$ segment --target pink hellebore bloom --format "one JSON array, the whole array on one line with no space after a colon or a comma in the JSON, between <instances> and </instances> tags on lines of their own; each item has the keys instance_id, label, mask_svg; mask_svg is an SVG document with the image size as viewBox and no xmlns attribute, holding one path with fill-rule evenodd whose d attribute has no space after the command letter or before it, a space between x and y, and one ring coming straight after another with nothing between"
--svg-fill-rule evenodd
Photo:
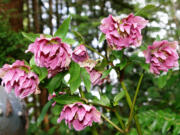
<instances>
[{"instance_id":1,"label":"pink hellebore bloom","mask_svg":"<svg viewBox=\"0 0 180 135\"><path fill-rule=\"evenodd\" d=\"M102 75L102 73L101 72L94 69L89 69L91 68L86 67L87 72L90 74L90 78L92 85L102 85L105 81L106 79L107 81L107 78L101 79Z\"/></svg>"},{"instance_id":2,"label":"pink hellebore bloom","mask_svg":"<svg viewBox=\"0 0 180 135\"><path fill-rule=\"evenodd\" d=\"M0 70L0 76L2 79L2 84L5 85L5 88L8 93L14 88L15 95L21 99L26 97L33 93L35 93L39 92L38 87L39 81L38 77L35 73L30 71L30 67L24 64L24 61L21 61L17 60L16 62L11 65L5 64Z\"/></svg>"},{"instance_id":3,"label":"pink hellebore bloom","mask_svg":"<svg viewBox=\"0 0 180 135\"><path fill-rule=\"evenodd\" d=\"M150 72L154 73L155 74L160 74L160 71L164 71L167 72L169 68L170 69L178 66L178 59L179 57L177 51L178 42L177 41L171 42L169 42L165 40L161 41L156 41L152 44L154 45L149 45L148 48L144 53L146 59L146 63L150 63Z\"/></svg>"},{"instance_id":4,"label":"pink hellebore bloom","mask_svg":"<svg viewBox=\"0 0 180 135\"><path fill-rule=\"evenodd\" d=\"M80 63L85 61L89 59L89 57L86 49L84 45L79 45L81 46L77 46L74 51L73 50L72 57L73 61L77 62L75 63Z\"/></svg>"},{"instance_id":5,"label":"pink hellebore bloom","mask_svg":"<svg viewBox=\"0 0 180 135\"><path fill-rule=\"evenodd\" d=\"M87 71L90 75L90 79L92 84L95 85L100 85L104 83L107 78L105 79L101 79L102 73L98 71L97 72L94 68L96 65L96 61L89 59L89 58L88 54L84 45L79 45L81 46L76 47L72 54L72 57L73 61L77 62L80 66L81 67L87 68L86 69Z\"/></svg>"},{"instance_id":6,"label":"pink hellebore bloom","mask_svg":"<svg viewBox=\"0 0 180 135\"><path fill-rule=\"evenodd\" d=\"M71 128L71 124L73 125L74 129L78 131L82 130L86 127L88 126L92 126L92 122L94 121L95 122L100 122L101 120L101 113L97 111L95 107L93 106L86 105L79 102L73 104L71 104L64 106L64 107L60 115L60 116L57 121L59 123L64 119L66 124L68 124L69 128Z\"/></svg>"},{"instance_id":7,"label":"pink hellebore bloom","mask_svg":"<svg viewBox=\"0 0 180 135\"><path fill-rule=\"evenodd\" d=\"M142 39L141 30L147 25L148 21L143 18L139 16L135 16L131 13L129 16L121 20L118 18L111 15L110 15L106 18L103 19L101 23L100 30L106 35L106 39L111 48L115 50L121 50L124 48L126 48L132 45L136 46L140 46L142 41Z\"/></svg>"},{"instance_id":8,"label":"pink hellebore bloom","mask_svg":"<svg viewBox=\"0 0 180 135\"><path fill-rule=\"evenodd\" d=\"M72 51L70 47L70 46L65 43L63 43L59 37L47 38L46 38L42 36L39 38L37 38L35 42L29 45L28 51L27 49L26 52L30 52L34 53L35 57L35 61L37 65L38 66L42 67L46 67L48 70L48 78L50 78L55 75L59 72L63 71L63 70L67 69L71 61L71 57Z\"/></svg>"}]
</instances>

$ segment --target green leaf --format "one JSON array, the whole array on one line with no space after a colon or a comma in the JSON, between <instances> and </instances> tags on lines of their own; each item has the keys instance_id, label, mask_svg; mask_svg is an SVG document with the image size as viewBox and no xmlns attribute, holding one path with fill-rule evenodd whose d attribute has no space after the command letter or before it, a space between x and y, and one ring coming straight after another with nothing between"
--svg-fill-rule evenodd
<instances>
[{"instance_id":1,"label":"green leaf","mask_svg":"<svg viewBox=\"0 0 180 135\"><path fill-rule=\"evenodd\" d=\"M74 81L72 81L69 83L70 85L71 94L73 94L79 87L81 83L81 79L80 76Z\"/></svg>"},{"instance_id":2,"label":"green leaf","mask_svg":"<svg viewBox=\"0 0 180 135\"><path fill-rule=\"evenodd\" d=\"M22 32L22 35L29 40L33 42L37 39L36 38L40 37L40 34L28 33Z\"/></svg>"},{"instance_id":3,"label":"green leaf","mask_svg":"<svg viewBox=\"0 0 180 135\"><path fill-rule=\"evenodd\" d=\"M101 33L99 40L99 43L103 42L106 38L105 35L106 34Z\"/></svg>"},{"instance_id":4,"label":"green leaf","mask_svg":"<svg viewBox=\"0 0 180 135\"><path fill-rule=\"evenodd\" d=\"M39 38L41 34L30 33L28 33L22 32L22 35L29 40L33 42L35 42L36 38ZM52 36L47 34L42 34L44 37L48 38L52 38Z\"/></svg>"},{"instance_id":5,"label":"green leaf","mask_svg":"<svg viewBox=\"0 0 180 135\"><path fill-rule=\"evenodd\" d=\"M70 65L69 74L70 72L70 80L69 81L71 93L73 94L77 89L80 85L81 81L80 71L80 67L79 64L76 63L72 61Z\"/></svg>"},{"instance_id":6,"label":"green leaf","mask_svg":"<svg viewBox=\"0 0 180 135\"><path fill-rule=\"evenodd\" d=\"M102 102L99 102L103 105L110 106L110 102L109 98L105 95L104 95L102 97L101 95L101 100L100 101Z\"/></svg>"},{"instance_id":7,"label":"green leaf","mask_svg":"<svg viewBox=\"0 0 180 135\"><path fill-rule=\"evenodd\" d=\"M162 134L166 134L171 126L172 124L172 122L170 121L165 121L162 128Z\"/></svg>"},{"instance_id":8,"label":"green leaf","mask_svg":"<svg viewBox=\"0 0 180 135\"><path fill-rule=\"evenodd\" d=\"M33 65L32 68L33 71L39 75L39 80L41 81L47 77L48 73L47 69L45 67L41 68L35 65Z\"/></svg>"},{"instance_id":9,"label":"green leaf","mask_svg":"<svg viewBox=\"0 0 180 135\"><path fill-rule=\"evenodd\" d=\"M56 129L56 127L53 127L49 129L47 133L47 135L53 135L55 133Z\"/></svg>"},{"instance_id":10,"label":"green leaf","mask_svg":"<svg viewBox=\"0 0 180 135\"><path fill-rule=\"evenodd\" d=\"M70 24L71 20L71 16L70 15L67 19L66 18L55 33L54 36L57 36L63 39L66 37ZM58 21L59 21L59 20L58 19Z\"/></svg>"},{"instance_id":11,"label":"green leaf","mask_svg":"<svg viewBox=\"0 0 180 135\"><path fill-rule=\"evenodd\" d=\"M101 95L100 100L99 99L95 99L94 98L93 103L102 104L100 105L110 106L111 105L110 102L109 98L105 95Z\"/></svg>"},{"instance_id":12,"label":"green leaf","mask_svg":"<svg viewBox=\"0 0 180 135\"><path fill-rule=\"evenodd\" d=\"M148 16L149 14L153 14L151 13L157 10L157 9L155 5L151 4L150 4L148 5L147 5L143 8L139 10L135 13L135 16L140 16L140 15L144 16Z\"/></svg>"},{"instance_id":13,"label":"green leaf","mask_svg":"<svg viewBox=\"0 0 180 135\"><path fill-rule=\"evenodd\" d=\"M71 104L76 102L80 102L81 101L80 97L67 95L59 95L58 97L54 97L53 100L57 102L59 104L66 105L67 104Z\"/></svg>"},{"instance_id":14,"label":"green leaf","mask_svg":"<svg viewBox=\"0 0 180 135\"><path fill-rule=\"evenodd\" d=\"M37 125L39 126L43 120L45 115L46 115L47 112L49 108L53 102L51 99L47 104L46 102L46 104L43 108L40 115L37 120Z\"/></svg>"},{"instance_id":15,"label":"green leaf","mask_svg":"<svg viewBox=\"0 0 180 135\"><path fill-rule=\"evenodd\" d=\"M112 52L112 56L113 55L120 60L122 59L123 55L123 50L119 51L117 51L113 50Z\"/></svg>"},{"instance_id":16,"label":"green leaf","mask_svg":"<svg viewBox=\"0 0 180 135\"><path fill-rule=\"evenodd\" d=\"M121 60L120 65L120 70L121 70L125 67L127 63L127 59L125 58Z\"/></svg>"},{"instance_id":17,"label":"green leaf","mask_svg":"<svg viewBox=\"0 0 180 135\"><path fill-rule=\"evenodd\" d=\"M110 69L106 70L102 73L102 75L101 79L103 79L107 77L112 69L111 67Z\"/></svg>"},{"instance_id":18,"label":"green leaf","mask_svg":"<svg viewBox=\"0 0 180 135\"><path fill-rule=\"evenodd\" d=\"M81 68L81 76L86 88L89 93L90 91L91 85L90 76L88 72L87 72L85 68Z\"/></svg>"},{"instance_id":19,"label":"green leaf","mask_svg":"<svg viewBox=\"0 0 180 135\"><path fill-rule=\"evenodd\" d=\"M118 102L125 96L125 92L123 91L119 92L114 98L114 102L113 104L114 106L118 105Z\"/></svg>"},{"instance_id":20,"label":"green leaf","mask_svg":"<svg viewBox=\"0 0 180 135\"><path fill-rule=\"evenodd\" d=\"M35 62L34 56L30 59L30 63L29 61L31 67L37 64Z\"/></svg>"},{"instance_id":21,"label":"green leaf","mask_svg":"<svg viewBox=\"0 0 180 135\"><path fill-rule=\"evenodd\" d=\"M72 61L70 65L69 74L70 72L70 78L69 82L72 82L77 80L80 76L80 68L79 64L76 63Z\"/></svg>"},{"instance_id":22,"label":"green leaf","mask_svg":"<svg viewBox=\"0 0 180 135\"><path fill-rule=\"evenodd\" d=\"M159 77L155 79L155 83L157 84L159 88L163 88L166 84L168 75L163 75L159 76Z\"/></svg>"},{"instance_id":23,"label":"green leaf","mask_svg":"<svg viewBox=\"0 0 180 135\"><path fill-rule=\"evenodd\" d=\"M101 63L100 61L98 64L97 63L94 69L98 70L99 71L104 71L105 67L108 65L108 61L105 59L103 59Z\"/></svg>"},{"instance_id":24,"label":"green leaf","mask_svg":"<svg viewBox=\"0 0 180 135\"><path fill-rule=\"evenodd\" d=\"M62 40L64 42L71 45L76 43L77 42L73 39L69 38L66 38Z\"/></svg>"},{"instance_id":25,"label":"green leaf","mask_svg":"<svg viewBox=\"0 0 180 135\"><path fill-rule=\"evenodd\" d=\"M147 46L149 45L146 44L144 44L140 46L141 51L147 50Z\"/></svg>"},{"instance_id":26,"label":"green leaf","mask_svg":"<svg viewBox=\"0 0 180 135\"><path fill-rule=\"evenodd\" d=\"M51 81L47 84L46 88L47 87L49 92L51 93L61 85L62 80L66 73L64 72L65 73L61 72L57 74L50 80Z\"/></svg>"}]
</instances>

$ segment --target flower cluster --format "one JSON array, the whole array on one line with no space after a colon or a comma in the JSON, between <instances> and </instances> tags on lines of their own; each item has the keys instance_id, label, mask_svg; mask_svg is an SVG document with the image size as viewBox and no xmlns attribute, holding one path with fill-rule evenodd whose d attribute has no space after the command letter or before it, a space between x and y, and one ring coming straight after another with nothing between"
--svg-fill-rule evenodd
<instances>
[{"instance_id":1,"label":"flower cluster","mask_svg":"<svg viewBox=\"0 0 180 135\"><path fill-rule=\"evenodd\" d=\"M5 85L5 88L8 93L14 88L15 95L20 98L24 98L30 95L30 94L38 92L38 87L39 81L38 77L35 73L30 71L30 67L24 64L24 62L18 60L11 65L5 64L0 70L0 76L2 79L2 84Z\"/></svg>"},{"instance_id":2,"label":"flower cluster","mask_svg":"<svg viewBox=\"0 0 180 135\"><path fill-rule=\"evenodd\" d=\"M64 118L66 125L67 123L70 129L72 124L74 128L74 129L78 131L82 130L86 127L88 126L92 126L92 123L95 122L100 122L101 120L101 116L100 112L97 111L95 107L83 104L79 102L73 104L71 104L64 106L63 110L62 111L58 120L57 121L59 124Z\"/></svg>"},{"instance_id":3,"label":"flower cluster","mask_svg":"<svg viewBox=\"0 0 180 135\"><path fill-rule=\"evenodd\" d=\"M133 16L135 15L131 14L129 16L121 20L117 17L112 17L114 16L110 15L106 18L103 19L101 23L100 30L106 35L106 39L110 47L115 50L121 50L130 46L130 45L139 46L141 45L142 39L141 30L147 25L148 21L143 18L138 16Z\"/></svg>"},{"instance_id":4,"label":"flower cluster","mask_svg":"<svg viewBox=\"0 0 180 135\"><path fill-rule=\"evenodd\" d=\"M29 45L28 51L27 49L26 52L30 52L34 53L35 59L36 64L41 67L46 67L48 70L48 78L50 78L59 72L63 71L63 70L67 69L71 61L71 55L72 51L70 47L70 46L65 43L63 43L59 37L50 38L46 38L42 36L39 38L37 38L35 42Z\"/></svg>"},{"instance_id":5,"label":"flower cluster","mask_svg":"<svg viewBox=\"0 0 180 135\"><path fill-rule=\"evenodd\" d=\"M79 45L81 46L77 46L74 50L72 54L72 58L75 62L79 63L80 66L86 68L87 71L90 75L90 79L92 84L95 85L100 85L104 83L107 78L103 79L101 79L102 75L102 73L101 72L94 69L94 68L96 65L96 61L94 61L90 59L89 58L88 54L84 45Z\"/></svg>"},{"instance_id":6,"label":"flower cluster","mask_svg":"<svg viewBox=\"0 0 180 135\"><path fill-rule=\"evenodd\" d=\"M58 73L68 69L70 64L72 60L77 63L82 67L86 69L90 76L90 80L93 85L102 85L109 77L102 79L102 72L97 70L96 66L97 62L89 58L88 53L85 46L82 44L78 46L72 51L71 47L67 44L63 42L59 37L46 38L42 35L38 38L37 38L34 43L30 44L26 52L30 52L34 54L34 59L37 66L47 68L48 72L48 79L54 76ZM133 46L137 47L141 45L142 39L141 30L147 25L148 21L141 17L130 14L127 18L120 19L111 15L103 19L101 24L100 29L106 36L107 43L112 49L117 50L121 50L128 47ZM17 60L16 62L11 65L5 64L0 70L0 76L2 79L2 84L4 85L7 92L11 92L14 88L15 95L20 98L24 98L30 95L30 94L39 92L38 89L39 80L37 75L22 61ZM164 40L154 42L144 53L146 59L146 63L150 63L150 71L155 74L160 74L160 71L167 71L172 68L178 66L178 57L177 48L178 44L176 41L170 42ZM84 104L80 102L65 105L57 121L59 124L63 119L70 129L73 124L74 129L78 131L82 130L88 126L92 126L93 122L101 122L101 113L93 106ZM55 93L49 95L48 100L50 100L57 96ZM58 95L67 94L64 92L59 92ZM53 106L57 103L55 102L51 105Z\"/></svg>"},{"instance_id":7,"label":"flower cluster","mask_svg":"<svg viewBox=\"0 0 180 135\"><path fill-rule=\"evenodd\" d=\"M178 66L178 61L179 55L178 57L177 49L178 43L176 41L172 42L169 42L165 40L161 41L155 41L153 44L153 45L148 46L148 48L144 53L146 59L146 63L150 63L150 71L155 74L160 74L160 71L164 71L167 72L169 68L170 69Z\"/></svg>"}]
</instances>

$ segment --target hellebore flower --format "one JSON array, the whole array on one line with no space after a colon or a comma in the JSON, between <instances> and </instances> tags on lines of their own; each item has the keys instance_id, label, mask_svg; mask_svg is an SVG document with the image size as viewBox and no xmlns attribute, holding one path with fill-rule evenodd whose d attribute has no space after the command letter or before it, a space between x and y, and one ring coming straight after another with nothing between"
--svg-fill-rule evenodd
<instances>
[{"instance_id":1,"label":"hellebore flower","mask_svg":"<svg viewBox=\"0 0 180 135\"><path fill-rule=\"evenodd\" d=\"M77 62L80 66L81 67L87 68L86 69L87 71L90 75L90 79L92 84L95 85L100 85L104 83L107 78L103 79L101 79L102 74L101 72L94 69L94 68L96 65L96 61L89 59L89 58L88 54L84 45L79 45L81 46L76 47L72 54L72 57L73 61Z\"/></svg>"},{"instance_id":2,"label":"hellebore flower","mask_svg":"<svg viewBox=\"0 0 180 135\"><path fill-rule=\"evenodd\" d=\"M36 61L37 66L42 67L46 67L48 70L48 78L50 78L55 75L59 72L60 72L67 69L68 68L71 61L71 57L72 51L70 47L70 46L65 43L63 43L59 37L48 38L44 38L42 35L39 39L38 37L35 42L29 45L28 51L27 49L26 52L30 52L34 53L35 59L35 63Z\"/></svg>"},{"instance_id":3,"label":"hellebore flower","mask_svg":"<svg viewBox=\"0 0 180 135\"><path fill-rule=\"evenodd\" d=\"M21 99L26 97L33 93L35 93L35 94L39 92L38 87L39 81L38 77L35 73L30 71L30 67L26 65L25 65L23 61L18 60L11 65L5 64L0 70L0 76L2 79L2 85L5 85L5 88L8 93L11 92L12 89L14 89L15 95Z\"/></svg>"},{"instance_id":4,"label":"hellebore flower","mask_svg":"<svg viewBox=\"0 0 180 135\"><path fill-rule=\"evenodd\" d=\"M71 124L73 125L74 129L78 131L82 130L86 127L88 126L92 126L92 123L95 122L100 122L101 120L101 116L100 112L98 112L94 106L91 106L77 102L77 103L66 105L64 107L60 115L60 116L57 121L59 123L64 119L66 124L68 124L69 128L71 128Z\"/></svg>"},{"instance_id":5,"label":"hellebore flower","mask_svg":"<svg viewBox=\"0 0 180 135\"><path fill-rule=\"evenodd\" d=\"M161 41L157 41L153 42L153 44L148 46L148 49L144 51L144 54L146 59L146 63L149 63L150 65L150 72L154 73L155 74L160 74L160 71L163 71L168 72L168 69L179 66L178 65L178 59L179 57L177 51L178 42L177 41L171 42L166 41L168 40L165 40Z\"/></svg>"},{"instance_id":6,"label":"hellebore flower","mask_svg":"<svg viewBox=\"0 0 180 135\"><path fill-rule=\"evenodd\" d=\"M142 41L142 39L141 30L147 25L148 21L143 18L139 16L135 16L131 13L128 17L124 18L121 20L118 18L111 15L110 15L106 18L103 19L101 23L100 30L106 35L106 39L110 47L115 50L121 50L124 48L126 48L132 45L135 46L140 46Z\"/></svg>"},{"instance_id":7,"label":"hellebore flower","mask_svg":"<svg viewBox=\"0 0 180 135\"><path fill-rule=\"evenodd\" d=\"M87 72L90 74L90 78L92 85L102 85L105 81L106 79L107 81L107 78L101 79L102 75L102 73L101 72L94 69L89 69L91 68L86 67Z\"/></svg>"},{"instance_id":8,"label":"hellebore flower","mask_svg":"<svg viewBox=\"0 0 180 135\"><path fill-rule=\"evenodd\" d=\"M73 50L72 57L73 61L77 62L75 63L80 63L85 61L89 59L89 57L86 49L84 45L79 45L81 46L77 46L74 51Z\"/></svg>"}]
</instances>

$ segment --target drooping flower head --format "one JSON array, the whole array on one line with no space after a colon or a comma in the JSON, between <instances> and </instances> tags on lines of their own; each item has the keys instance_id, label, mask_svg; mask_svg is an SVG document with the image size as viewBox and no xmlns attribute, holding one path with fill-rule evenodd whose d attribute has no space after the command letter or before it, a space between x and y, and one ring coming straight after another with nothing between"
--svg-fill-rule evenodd
<instances>
[{"instance_id":1,"label":"drooping flower head","mask_svg":"<svg viewBox=\"0 0 180 135\"><path fill-rule=\"evenodd\" d=\"M38 91L38 87L39 81L38 77L35 73L30 71L30 67L24 64L24 61L20 61L18 60L11 65L5 64L0 70L0 76L2 79L2 85L5 85L5 89L8 93L11 92L12 89L14 89L15 95L20 98L24 98L28 96L33 93L37 93Z\"/></svg>"},{"instance_id":2,"label":"drooping flower head","mask_svg":"<svg viewBox=\"0 0 180 135\"><path fill-rule=\"evenodd\" d=\"M103 19L101 23L100 30L106 35L106 39L110 47L115 50L121 50L124 48L126 48L132 45L135 46L140 46L142 41L142 39L141 30L147 25L148 21L141 17L137 16L135 16L131 13L128 17L124 18L121 20L117 17L112 17L114 16L110 15L106 18Z\"/></svg>"},{"instance_id":3,"label":"drooping flower head","mask_svg":"<svg viewBox=\"0 0 180 135\"><path fill-rule=\"evenodd\" d=\"M89 58L88 54L84 45L79 45L81 46L76 47L72 54L72 59L80 65L80 67L84 67L90 75L90 78L92 85L102 85L105 81L108 78L102 79L101 80L102 74L101 72L94 69L95 65L96 67L97 62Z\"/></svg>"},{"instance_id":4,"label":"drooping flower head","mask_svg":"<svg viewBox=\"0 0 180 135\"><path fill-rule=\"evenodd\" d=\"M101 118L101 116L100 112L98 112L94 106L91 106L77 102L77 103L66 105L64 107L62 111L58 120L57 121L59 124L64 118L66 125L67 123L70 129L72 124L74 128L74 129L78 131L82 130L86 127L88 126L92 126L92 123L95 122L100 122Z\"/></svg>"},{"instance_id":5,"label":"drooping flower head","mask_svg":"<svg viewBox=\"0 0 180 135\"><path fill-rule=\"evenodd\" d=\"M72 57L73 61L77 62L75 63L80 63L85 61L89 59L89 57L86 49L84 45L79 45L81 46L77 46L74 51L73 50Z\"/></svg>"},{"instance_id":6,"label":"drooping flower head","mask_svg":"<svg viewBox=\"0 0 180 135\"><path fill-rule=\"evenodd\" d=\"M86 67L87 72L90 74L90 78L92 85L102 85L107 79L108 78L101 79L102 75L102 73L101 72L94 69L90 69L89 67Z\"/></svg>"},{"instance_id":7,"label":"drooping flower head","mask_svg":"<svg viewBox=\"0 0 180 135\"><path fill-rule=\"evenodd\" d=\"M49 38L44 38L42 35L39 39L38 37L35 42L29 45L28 51L27 49L26 52L30 52L34 53L36 65L42 67L46 67L48 70L48 78L49 78L66 69L67 69L71 61L71 55L72 51L70 47L70 46L65 43L63 43L59 37Z\"/></svg>"},{"instance_id":8,"label":"drooping flower head","mask_svg":"<svg viewBox=\"0 0 180 135\"><path fill-rule=\"evenodd\" d=\"M153 44L148 46L148 48L144 53L146 59L146 63L149 63L150 65L150 72L154 73L155 74L160 74L160 71L163 71L167 72L169 68L170 69L178 66L178 59L179 57L177 51L178 42L174 41L175 42L169 42L165 40L161 41L157 41L153 42Z\"/></svg>"}]
</instances>

